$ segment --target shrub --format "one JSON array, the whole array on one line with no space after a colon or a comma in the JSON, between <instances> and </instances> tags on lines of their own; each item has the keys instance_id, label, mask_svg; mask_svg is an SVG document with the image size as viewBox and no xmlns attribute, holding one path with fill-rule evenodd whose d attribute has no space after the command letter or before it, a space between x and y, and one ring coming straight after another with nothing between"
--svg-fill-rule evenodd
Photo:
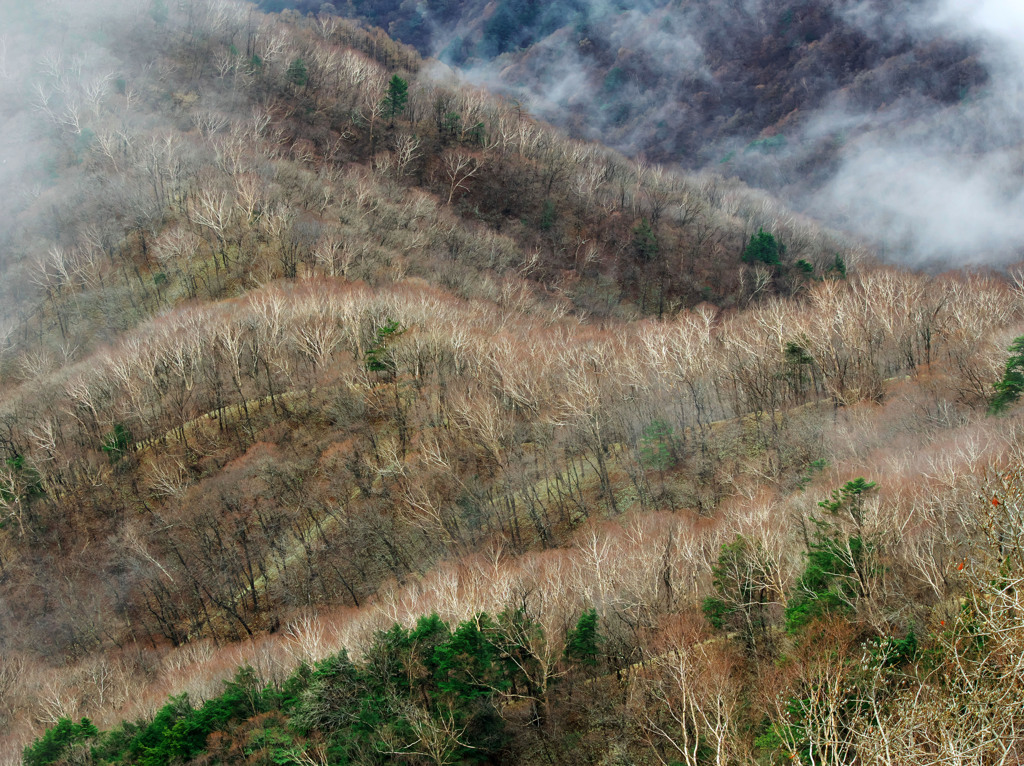
<instances>
[{"instance_id":1,"label":"shrub","mask_svg":"<svg viewBox=\"0 0 1024 766\"><path fill-rule=\"evenodd\" d=\"M871 547L865 538L864 523L864 496L876 488L876 484L860 477L847 483L817 504L835 518L836 522L810 518L817 528L813 541L810 541L806 567L798 582L796 592L786 606L785 615L787 631L795 632L812 622L828 615L852 612L855 599L866 595L867 555ZM843 532L839 520L847 514L855 529L851 536Z\"/></svg>"},{"instance_id":2,"label":"shrub","mask_svg":"<svg viewBox=\"0 0 1024 766\"><path fill-rule=\"evenodd\" d=\"M659 243L651 225L645 217L640 222L633 230L633 238L632 243L634 251L638 260L642 262L651 262L655 260L659 253Z\"/></svg>"},{"instance_id":3,"label":"shrub","mask_svg":"<svg viewBox=\"0 0 1024 766\"><path fill-rule=\"evenodd\" d=\"M408 100L408 86L407 82L396 74L389 81L387 93L384 100L385 111L388 117L393 121L396 116L400 114L405 110Z\"/></svg>"},{"instance_id":4,"label":"shrub","mask_svg":"<svg viewBox=\"0 0 1024 766\"><path fill-rule=\"evenodd\" d=\"M796 633L809 624L831 614L849 613L852 609L852 602L856 595L856 575L853 561L863 553L863 541L858 537L850 537L845 542L818 532L808 553L806 566L797 583L796 592L790 599L785 608L785 617L787 632Z\"/></svg>"}]
</instances>

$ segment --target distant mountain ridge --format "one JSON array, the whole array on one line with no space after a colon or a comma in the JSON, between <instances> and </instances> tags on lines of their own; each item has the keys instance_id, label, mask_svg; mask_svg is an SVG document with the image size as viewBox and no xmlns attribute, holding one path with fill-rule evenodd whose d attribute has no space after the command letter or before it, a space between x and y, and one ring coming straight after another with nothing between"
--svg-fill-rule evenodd
<instances>
[{"instance_id":1,"label":"distant mountain ridge","mask_svg":"<svg viewBox=\"0 0 1024 766\"><path fill-rule=\"evenodd\" d=\"M678 0L632 3L598 3L570 0L551 4L525 0L485 3L478 0L448 0L422 3L352 2L334 8L385 29L395 38L472 73L483 67L494 73L493 84L531 94L549 106L542 116L585 136L662 161L694 167L723 159L717 152L724 142L748 142L786 134L808 113L835 99L858 111L882 109L900 99L915 98L938 105L956 104L989 79L975 44L921 33L892 3L852 3L827 0L779 0L760 2ZM333 6L316 2L265 0L260 5L273 11L289 6L304 12L331 12ZM888 21L884 32L864 20L869 17ZM753 146L758 152L770 152L779 145L768 142ZM562 89L559 82L568 78L578 87Z\"/></svg>"},{"instance_id":2,"label":"distant mountain ridge","mask_svg":"<svg viewBox=\"0 0 1024 766\"><path fill-rule=\"evenodd\" d=\"M547 5L527 0L421 2L349 2L343 5L263 0L265 9L290 5L299 12L348 14L388 30L394 37L456 68L457 76L523 102L531 112L581 138L593 139L648 161L728 174L780 195L797 208L873 241L892 257L952 265L980 259L1010 261L1019 256L1015 185L1005 152L1022 145L1014 58L1006 62L1000 34L1014 42L999 16L1005 9L946 0L895 3L890 0L689 0L601 3L572 0ZM949 230L948 222L968 210L988 224ZM879 185L892 193L866 192Z\"/></svg>"}]
</instances>

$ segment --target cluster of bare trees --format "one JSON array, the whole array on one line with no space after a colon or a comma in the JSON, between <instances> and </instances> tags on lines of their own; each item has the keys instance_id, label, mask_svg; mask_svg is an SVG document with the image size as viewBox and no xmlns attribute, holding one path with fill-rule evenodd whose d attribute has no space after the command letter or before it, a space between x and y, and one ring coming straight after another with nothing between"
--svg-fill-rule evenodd
<instances>
[{"instance_id":1,"label":"cluster of bare trees","mask_svg":"<svg viewBox=\"0 0 1024 766\"><path fill-rule=\"evenodd\" d=\"M602 651L624 680L614 686L620 746L650 753L666 762L735 764L752 762L751 724L763 731L766 720L782 755L805 764L856 756L886 763L1008 762L1017 756L1020 734L1019 638L1024 622L1016 586L1020 555L1020 482L1013 469L986 472L986 465L1017 465L1017 423L1007 420L997 428L986 425L986 447L976 426L961 428L951 449L946 431L920 447L920 458L949 468L917 480L910 508L900 485L900 466L882 456L871 467L886 489L865 507L862 534L877 542L873 567L881 577L848 619L825 622L793 640L784 666L761 660L733 638L712 632L695 608L710 590L709 573L723 544L740 535L760 552L736 579L766 578L779 601L793 593L801 563L798 528L810 505L803 496L734 498L716 521L672 513L634 514L618 523L591 523L566 548L521 554L501 545L450 560L407 582L395 581L355 611L301 610L275 638L258 639L247 653L198 641L167 655L174 667L131 671L143 658L89 659L58 677L37 670L19 675L9 695L44 724L54 716L88 713L108 722L158 702L165 691L188 688L201 695L217 693L209 673L230 674L233 662L250 661L271 682L298 659L315 660L344 646L356 654L393 622L412 626L421 615L436 613L451 624L513 607L544 631L514 636L531 680L526 698L521 690L498 703L509 720L525 726L524 704L543 720L555 720L564 701L564 639L582 609L595 608L604 638ZM929 655L917 659L890 636L903 635L908 612L922 615L916 626L920 641L931 641ZM933 597L924 599L915 587L933 565L942 572L947 584ZM235 475L226 481L245 490L236 500L251 514L265 516L254 491ZM204 578L196 587L219 588L216 578L196 559L191 563ZM165 579L189 577L183 569L169 566ZM931 564L926 552L942 548L947 554ZM222 536L239 516L219 521ZM916 510L930 507L943 514L941 519ZM140 542L126 539L123 547L139 549Z\"/></svg>"},{"instance_id":2,"label":"cluster of bare trees","mask_svg":"<svg viewBox=\"0 0 1024 766\"><path fill-rule=\"evenodd\" d=\"M0 720L36 721L120 708L159 675L147 705L207 658L182 653L282 626L275 657L315 659L345 644L358 653L377 629L436 611L451 623L517 607L544 631L513 637L524 648L531 720L550 717L568 630L583 609L596 609L622 683L622 715L634 739L664 762L744 763L753 747L741 722L750 699L794 758L813 763L861 757L890 763L1008 761L1018 757L1017 596L1016 484L1006 475L981 515L974 500L985 466L1006 458L1017 437L1013 421L977 422L1022 316L1021 290L999 277L975 274L925 276L866 265L843 277L798 281L764 266L739 266L737 253L753 230L768 229L822 272L840 244L735 183L674 174L559 135L480 91L413 80L419 61L403 47L337 18L271 20L229 0L176 5L156 40L152 79L121 83L74 60L50 57L41 72L36 107L75 152L80 181L104 180L102 199L55 192L55 221L26 233L33 308L5 341L0 372L9 388L0 407L0 620L26 629L1 641ZM864 658L857 626L830 625L797 647L799 663L774 675L756 663L799 576L813 500L795 490L849 477L872 475L883 491L843 533L871 540L861 586L847 598L852 624L881 635L968 591L967 610L948 612L941 667L894 683L887 642ZM761 636L745 645L712 633L697 611L722 548L740 535L749 554L721 569L735 583L757 582L762 601L731 603ZM30 644L78 660L74 674L18 685L21 650ZM183 660L163 675L132 660L89 657L97 648L145 646ZM387 125L381 99L394 70L412 78L408 109ZM986 653L971 649L975 630L994 636ZM699 301L727 296L731 311Z\"/></svg>"},{"instance_id":3,"label":"cluster of bare trees","mask_svg":"<svg viewBox=\"0 0 1024 766\"><path fill-rule=\"evenodd\" d=\"M666 322L645 322L598 330L569 321L460 302L435 291L410 285L378 291L329 280L253 291L241 300L177 311L149 323L65 383L65 409L85 435L75 445L98 444L115 421L127 424L140 442L173 434L187 443L187 424L203 413L217 418L223 428L233 406L232 420L248 422L248 403L266 400L275 409L283 392L306 393L324 384L362 387L369 401L384 408L365 360L382 326L391 321L408 330L387 349L395 379L413 384L399 398L393 416L401 416L405 399L418 398L426 387L463 379L465 384L445 399L428 397L431 417L451 424L501 466L508 458L514 422L521 420L571 432L600 459L627 436L619 409L628 397L633 420L644 424L663 419L673 426L677 450L692 442L700 447L712 423L752 414L765 432L766 446L774 446L787 409L826 397L838 406L879 399L888 380L941 365L954 395L972 404L985 393L972 387L975 380L993 380L1001 358L1002 332L991 332L1016 318L1020 298L997 279L951 277L934 279L877 269L847 282L820 282L802 300L773 300L747 312L719 317L706 307ZM903 311L909 298L915 310Z\"/></svg>"},{"instance_id":4,"label":"cluster of bare trees","mask_svg":"<svg viewBox=\"0 0 1024 766\"><path fill-rule=\"evenodd\" d=\"M785 482L822 453L806 432L808 418L824 419L839 406L879 400L893 378L930 375L942 401L969 403L978 395L970 381L996 376L1001 328L984 333L995 311L1011 322L1020 300L1003 282L972 277L914 277L872 270L847 282L820 282L800 300L772 300L746 312L720 316L706 308L666 321L647 321L597 329L528 304L514 311L493 304L467 303L414 283L376 290L337 280L309 280L252 291L242 299L178 310L142 326L122 342L11 401L4 418L10 494L3 502L13 546L28 546L45 534L64 537L93 506L105 505L115 531L132 503L141 502L153 512L143 530L131 533L138 545L117 546L130 560L144 622L176 643L206 632L248 634L269 622L282 601L361 603L383 579L421 571L442 553L464 551L498 535L518 550L553 543L592 516L622 511L623 490L639 508L690 507L710 516L728 497L763 478ZM334 434L285 470L225 468L223 455L247 451L279 420L302 432ZM905 290L922 309L916 319L901 308ZM940 591L941 571L921 570ZM749 442L755 464L732 445ZM325 407L328 420L309 419Z\"/></svg>"},{"instance_id":5,"label":"cluster of bare trees","mask_svg":"<svg viewBox=\"0 0 1024 766\"><path fill-rule=\"evenodd\" d=\"M94 63L66 54L49 56L41 72L38 111L63 132L63 101L87 92L89 109L79 109L73 151L84 162L67 168L68 174L84 174L83 186L105 188L104 196L84 202L77 192L57 201L53 235L31 243L31 276L49 303L49 311L35 311L40 336L57 329L63 341L79 346L185 299L218 298L282 277L327 273L380 284L402 275L422 276L466 296L494 298L492 272L556 284L586 311L610 312L624 299L661 313L685 303L737 293L749 300L784 287L785 279L726 267L729 251L739 251L748 232L763 227L779 233L793 257L827 261L840 243L786 215L766 199L722 180L687 178L565 137L525 116L520 108L470 88L415 82L398 125L382 126L380 111L387 75L396 70L414 76L419 64L413 53L336 17L270 19L238 3L196 1L171 9L169 19L136 18L125 32L146 39L158 55L136 77L117 76L117 59ZM502 231L464 220L448 209L463 198L475 208L511 221L539 219L548 202L565 225L544 224L548 233ZM656 262L634 263L631 241L636 220L647 220L658 243ZM300 60L309 81L299 89L289 82L287 71Z\"/></svg>"}]
</instances>

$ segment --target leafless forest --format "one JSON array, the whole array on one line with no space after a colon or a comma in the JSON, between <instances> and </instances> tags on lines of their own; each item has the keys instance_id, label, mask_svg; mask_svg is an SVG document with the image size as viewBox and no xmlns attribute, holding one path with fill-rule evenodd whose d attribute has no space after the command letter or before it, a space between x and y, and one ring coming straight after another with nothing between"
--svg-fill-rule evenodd
<instances>
[{"instance_id":1,"label":"leafless forest","mask_svg":"<svg viewBox=\"0 0 1024 766\"><path fill-rule=\"evenodd\" d=\"M8 130L33 140L4 152L0 404L0 764L158 764L1014 764L1024 760L1024 484L1024 420L1014 404L992 415L993 385L1011 375L1009 346L1024 333L1024 281L1015 269L921 273L886 265L854 240L815 224L733 179L683 173L568 138L512 102L428 73L418 54L377 30L334 15L264 14L233 0L120 3L66 18L56 5L14 12L0 40L0 101ZM200 713L239 693L247 701L196 734ZM376 706L344 714L357 687ZM30 46L47 24L60 33Z\"/></svg>"}]
</instances>

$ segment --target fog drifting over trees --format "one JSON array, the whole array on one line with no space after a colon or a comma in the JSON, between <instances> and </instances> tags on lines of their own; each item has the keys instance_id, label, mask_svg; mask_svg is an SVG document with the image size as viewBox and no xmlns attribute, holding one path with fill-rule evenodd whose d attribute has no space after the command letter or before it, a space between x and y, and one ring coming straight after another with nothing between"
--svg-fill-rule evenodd
<instances>
[{"instance_id":1,"label":"fog drifting over trees","mask_svg":"<svg viewBox=\"0 0 1024 766\"><path fill-rule=\"evenodd\" d=\"M1024 49L1020 5L1010 0L944 0L829 2L574 2L540 6L508 0L489 13L475 3L447 3L445 12L427 12L413 29L399 8L391 13L391 29L458 68L461 77L516 96L540 116L635 155L733 174L783 195L791 203L878 244L889 259L912 264L945 265L1009 262L1019 256L1022 236L1021 152L1024 109L1020 66ZM457 6L465 15L452 18L449 6ZM372 3L363 12L373 18Z\"/></svg>"},{"instance_id":2,"label":"fog drifting over trees","mask_svg":"<svg viewBox=\"0 0 1024 766\"><path fill-rule=\"evenodd\" d=\"M582 132L593 109L606 136L646 158L573 138L363 23L323 10L265 15L236 0L2 5L0 218L0 766L131 763L509 765L863 763L922 764L1007 763L1024 751L1024 488L1023 484L1024 279L1016 268L930 272L877 262L868 248L731 177L681 171L669 156L795 193L807 182L843 202L850 228L890 229L886 258L950 255L925 237L952 241L968 204L949 191L943 229L925 227L939 202L906 207L921 220L909 230L895 204L955 181L992 203L956 243L959 259L991 229L983 260L1000 263L1013 228L1014 72L992 41L1009 29L997 7L914 6L899 20L883 2L838 8L810 2L564 6L581 17L567 27L556 6L502 1L475 18L469 3L425 3L422 9L462 29L445 44L445 58L475 74L527 86L544 65L565 67L540 90L566 103L565 125ZM353 1L346 13L377 14L396 34L418 7ZM664 125L644 126L645 114L663 108Z\"/></svg>"}]
</instances>

